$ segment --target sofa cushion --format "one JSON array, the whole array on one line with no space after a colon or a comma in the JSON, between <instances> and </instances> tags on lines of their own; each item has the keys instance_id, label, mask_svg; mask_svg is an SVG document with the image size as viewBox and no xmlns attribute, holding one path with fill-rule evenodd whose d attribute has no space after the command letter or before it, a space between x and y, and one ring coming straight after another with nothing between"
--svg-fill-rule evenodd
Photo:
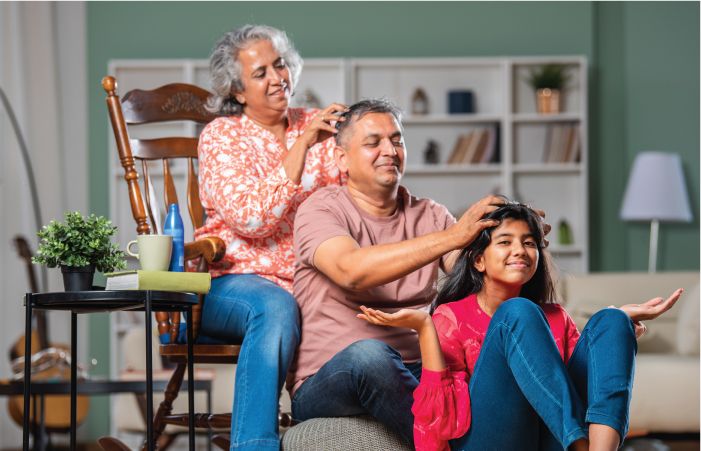
<instances>
[{"instance_id":1,"label":"sofa cushion","mask_svg":"<svg viewBox=\"0 0 701 451\"><path fill-rule=\"evenodd\" d=\"M385 450L408 451L412 449L400 439L398 435L382 424L369 416L353 416L349 417L318 418L305 421L294 426L284 433L282 440L282 450L287 451L368 451Z\"/></svg>"},{"instance_id":2,"label":"sofa cushion","mask_svg":"<svg viewBox=\"0 0 701 451\"><path fill-rule=\"evenodd\" d=\"M631 303L640 303L657 296L666 296L679 287L692 287L699 283L699 272L687 272L635 273L594 273L563 278L561 287L566 310L573 316L580 330L593 313L610 305L620 306ZM649 331L638 343L638 353L677 353L677 323L680 311L679 306L674 308L655 320L646 322Z\"/></svg>"},{"instance_id":3,"label":"sofa cushion","mask_svg":"<svg viewBox=\"0 0 701 451\"><path fill-rule=\"evenodd\" d=\"M681 355L699 355L700 347L700 308L701 296L698 283L684 293L678 303L681 304L676 306L679 310L677 325L677 352Z\"/></svg>"},{"instance_id":4,"label":"sofa cushion","mask_svg":"<svg viewBox=\"0 0 701 451\"><path fill-rule=\"evenodd\" d=\"M630 407L630 429L672 433L699 432L700 410L699 358L665 354L639 354L636 359L632 399Z\"/></svg>"}]
</instances>

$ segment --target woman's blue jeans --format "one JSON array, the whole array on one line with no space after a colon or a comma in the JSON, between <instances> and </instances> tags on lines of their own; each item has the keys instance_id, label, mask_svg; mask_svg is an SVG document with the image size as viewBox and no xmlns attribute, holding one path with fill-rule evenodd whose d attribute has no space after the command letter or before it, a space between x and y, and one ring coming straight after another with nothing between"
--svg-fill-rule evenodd
<instances>
[{"instance_id":1,"label":"woman's blue jeans","mask_svg":"<svg viewBox=\"0 0 701 451\"><path fill-rule=\"evenodd\" d=\"M252 274L235 274L213 279L210 291L205 300L202 318L200 341L209 342L215 341L233 343L243 340L237 367L232 414L231 435L231 450L279 450L278 422L279 396L288 369L300 340L299 313L297 304L291 294L271 281Z\"/></svg>"},{"instance_id":2,"label":"woman's blue jeans","mask_svg":"<svg viewBox=\"0 0 701 451\"><path fill-rule=\"evenodd\" d=\"M627 432L629 407L633 382L634 362L637 346L632 321L622 310L610 308L600 311L592 317L584 329L567 366L563 363L542 309L528 299L516 298L502 304L492 318L469 384L472 418L470 429L466 435L450 442L453 450L564 450L574 441L587 436L589 423L605 424L617 430L622 440Z\"/></svg>"}]
</instances>

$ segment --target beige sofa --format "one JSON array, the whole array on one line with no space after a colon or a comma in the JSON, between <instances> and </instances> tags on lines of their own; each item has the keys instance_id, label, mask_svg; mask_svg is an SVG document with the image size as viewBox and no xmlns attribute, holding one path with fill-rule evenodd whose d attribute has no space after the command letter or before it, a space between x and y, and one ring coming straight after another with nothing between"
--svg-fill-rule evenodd
<instances>
[{"instance_id":1,"label":"beige sofa","mask_svg":"<svg viewBox=\"0 0 701 451\"><path fill-rule=\"evenodd\" d=\"M592 314L610 305L621 305L645 301L657 296L666 296L678 287L685 288L685 292L674 308L655 320L647 322L648 332L639 340L630 421L631 431L667 433L699 432L699 302L699 272L670 272L652 274L644 273L596 273L573 277L564 277L561 283L561 291L566 308L581 329Z\"/></svg>"}]
</instances>

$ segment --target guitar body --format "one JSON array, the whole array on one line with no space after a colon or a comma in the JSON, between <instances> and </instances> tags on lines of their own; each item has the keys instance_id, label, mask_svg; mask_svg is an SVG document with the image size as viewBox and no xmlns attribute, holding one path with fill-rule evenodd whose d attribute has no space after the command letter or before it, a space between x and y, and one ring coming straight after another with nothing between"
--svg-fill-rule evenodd
<instances>
[{"instance_id":1,"label":"guitar body","mask_svg":"<svg viewBox=\"0 0 701 451\"><path fill-rule=\"evenodd\" d=\"M65 382L70 380L70 347L63 345L49 345L48 340L48 327L45 312L36 309L36 316L37 328L32 330L31 345L31 360L32 382L45 381ZM71 413L70 395L45 395L44 400L44 425L47 431L52 432L67 431L70 427ZM31 261L31 252L25 238L16 235L14 242L19 255L24 261L26 265L30 288L34 293L39 292ZM17 375L24 372L25 336L21 336L13 345L9 352L13 372ZM19 426L23 426L24 402L24 396L13 396L8 399L8 408L10 416ZM76 402L76 419L77 425L81 424L87 416L89 407L89 398L85 395L79 395ZM36 405L38 412L34 411L34 400L30 400L30 424L34 427L39 425L41 420L41 403L40 396L36 395Z\"/></svg>"},{"instance_id":2,"label":"guitar body","mask_svg":"<svg viewBox=\"0 0 701 451\"><path fill-rule=\"evenodd\" d=\"M9 355L10 357L10 362L24 355L26 338L22 334L15 342L10 349ZM32 329L31 344L31 353L34 354L38 352L43 348L41 348L40 337L38 331Z\"/></svg>"},{"instance_id":3,"label":"guitar body","mask_svg":"<svg viewBox=\"0 0 701 451\"><path fill-rule=\"evenodd\" d=\"M70 427L70 395L46 395L44 399L44 425L47 431L52 432L67 431ZM57 362L56 364L32 373L32 381L57 381L64 382L70 380L70 365L66 366ZM24 401L24 396L13 396L8 399L8 408L10 416L18 425L23 425ZM88 415L89 405L89 398L85 395L79 395L76 402L76 419L77 425L81 424ZM30 401L30 424L37 427L41 420L41 403L39 395L35 395L37 412L34 411L34 400ZM57 348L49 348L39 353L52 350ZM21 358L16 362L24 362Z\"/></svg>"}]
</instances>

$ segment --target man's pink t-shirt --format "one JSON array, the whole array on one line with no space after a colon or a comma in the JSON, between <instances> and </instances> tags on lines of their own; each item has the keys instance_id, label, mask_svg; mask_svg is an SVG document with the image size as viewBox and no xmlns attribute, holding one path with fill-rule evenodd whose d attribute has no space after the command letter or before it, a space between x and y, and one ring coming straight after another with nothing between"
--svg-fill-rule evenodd
<instances>
[{"instance_id":1,"label":"man's pink t-shirt","mask_svg":"<svg viewBox=\"0 0 701 451\"><path fill-rule=\"evenodd\" d=\"M376 326L356 317L360 304L393 312L401 308L427 308L436 295L436 283L440 259L396 281L362 292L353 292L339 287L314 267L313 261L315 252L319 245L331 238L339 236L350 236L362 247L400 242L434 232L444 230L456 221L445 207L429 199L421 199L411 196L404 187L399 188L397 209L393 215L386 217L373 216L358 207L352 199L346 187L333 186L324 188L316 192L298 208L293 235L296 262L294 282L294 295L301 309L302 333L297 358L290 371L287 388L293 392L309 377L313 375L336 354L360 339L379 339L398 351L406 362L417 361L420 357L416 332L411 329Z\"/></svg>"}]
</instances>

